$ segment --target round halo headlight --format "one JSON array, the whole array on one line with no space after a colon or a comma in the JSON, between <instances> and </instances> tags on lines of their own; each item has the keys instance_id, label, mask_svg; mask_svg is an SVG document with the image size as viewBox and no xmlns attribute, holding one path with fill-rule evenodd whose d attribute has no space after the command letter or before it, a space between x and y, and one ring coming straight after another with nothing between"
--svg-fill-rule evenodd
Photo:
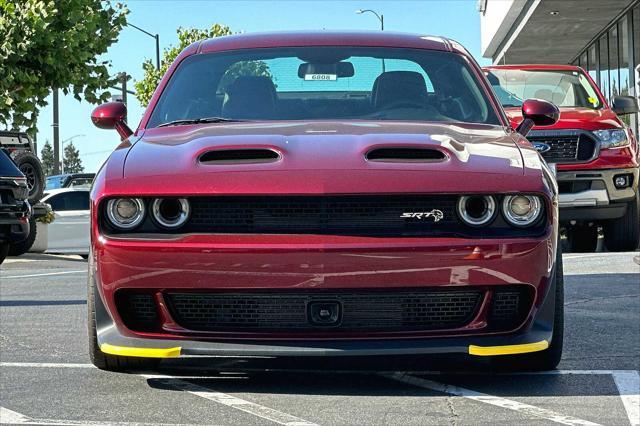
<instances>
[{"instance_id":1,"label":"round halo headlight","mask_svg":"<svg viewBox=\"0 0 640 426\"><path fill-rule=\"evenodd\" d=\"M188 200L184 198L159 198L153 200L152 207L151 207L153 219L162 227L169 229L176 229L184 225L190 216L190 204Z\"/></svg>"},{"instance_id":2,"label":"round halo headlight","mask_svg":"<svg viewBox=\"0 0 640 426\"><path fill-rule=\"evenodd\" d=\"M539 217L542 211L542 204L540 198L536 196L518 194L506 196L503 201L503 213L507 221L512 225L520 227L524 227L532 225Z\"/></svg>"},{"instance_id":3,"label":"round halo headlight","mask_svg":"<svg viewBox=\"0 0 640 426\"><path fill-rule=\"evenodd\" d=\"M480 226L487 225L494 218L496 210L496 203L494 197L485 195L472 195L468 196L463 196L458 199L457 210L460 217L467 225L474 226Z\"/></svg>"},{"instance_id":4,"label":"round halo headlight","mask_svg":"<svg viewBox=\"0 0 640 426\"><path fill-rule=\"evenodd\" d=\"M130 230L136 227L144 220L145 212L145 204L141 199L135 198L119 198L110 200L107 203L106 212L110 223L116 228L124 230Z\"/></svg>"}]
</instances>

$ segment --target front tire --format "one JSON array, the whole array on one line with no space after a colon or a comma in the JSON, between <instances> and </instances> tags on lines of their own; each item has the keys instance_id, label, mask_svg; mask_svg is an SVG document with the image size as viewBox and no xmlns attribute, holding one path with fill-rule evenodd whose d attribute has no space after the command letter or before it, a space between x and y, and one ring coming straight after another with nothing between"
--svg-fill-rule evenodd
<instances>
[{"instance_id":1,"label":"front tire","mask_svg":"<svg viewBox=\"0 0 640 426\"><path fill-rule=\"evenodd\" d=\"M0 243L0 264L2 264L8 254L10 246L8 243Z\"/></svg>"},{"instance_id":2,"label":"front tire","mask_svg":"<svg viewBox=\"0 0 640 426\"><path fill-rule=\"evenodd\" d=\"M29 220L29 233L26 239L16 243L11 244L9 250L9 255L14 256L19 256L28 252L33 245L35 241L37 233L37 227L35 219L32 216Z\"/></svg>"},{"instance_id":3,"label":"front tire","mask_svg":"<svg viewBox=\"0 0 640 426\"><path fill-rule=\"evenodd\" d=\"M567 228L567 237L569 249L570 252L581 253L586 253L595 252L597 248L598 238L598 227L595 225L578 225Z\"/></svg>"},{"instance_id":4,"label":"front tire","mask_svg":"<svg viewBox=\"0 0 640 426\"><path fill-rule=\"evenodd\" d=\"M636 196L635 200L628 203L625 215L621 218L614 220L607 221L604 226L604 239L605 245L608 250L613 252L632 251L639 247L640 239L640 196Z\"/></svg>"},{"instance_id":5,"label":"front tire","mask_svg":"<svg viewBox=\"0 0 640 426\"><path fill-rule=\"evenodd\" d=\"M88 282L87 300L88 322L89 352L91 362L99 369L118 372L136 370L151 370L156 369L159 363L159 359L135 357L129 357L106 354L101 351L97 340L96 319L96 299L95 284L92 279L90 274Z\"/></svg>"},{"instance_id":6,"label":"front tire","mask_svg":"<svg viewBox=\"0 0 640 426\"><path fill-rule=\"evenodd\" d=\"M562 251L559 243L556 257L555 276L555 302L554 321L552 339L548 348L542 351L519 355L498 356L493 359L493 365L500 369L504 369L522 371L546 371L555 369L561 360L563 349L564 323L564 287L563 270ZM552 297L550 293L547 297Z\"/></svg>"}]
</instances>

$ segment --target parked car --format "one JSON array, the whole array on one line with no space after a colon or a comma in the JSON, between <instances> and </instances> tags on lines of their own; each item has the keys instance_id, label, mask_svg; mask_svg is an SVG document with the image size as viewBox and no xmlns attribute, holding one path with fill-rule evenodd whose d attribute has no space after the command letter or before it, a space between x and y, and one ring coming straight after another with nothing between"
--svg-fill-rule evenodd
<instances>
[{"instance_id":1,"label":"parked car","mask_svg":"<svg viewBox=\"0 0 640 426\"><path fill-rule=\"evenodd\" d=\"M28 189L27 180L10 158L0 149L0 264L2 264L8 253L11 244L25 239L29 233L29 218L31 210L28 200Z\"/></svg>"},{"instance_id":2,"label":"parked car","mask_svg":"<svg viewBox=\"0 0 640 426\"><path fill-rule=\"evenodd\" d=\"M95 173L74 173L72 174L66 174L47 176L46 181L45 190L50 190L62 188L77 187L90 188L95 176Z\"/></svg>"},{"instance_id":3,"label":"parked car","mask_svg":"<svg viewBox=\"0 0 640 426\"><path fill-rule=\"evenodd\" d=\"M124 121L126 107L117 101L99 106L90 117L97 127L116 130L123 140L98 173L91 192L91 245L88 300L90 360L99 368L116 370L152 365L157 359L187 356L309 356L455 354L484 357L522 369L551 369L560 361L563 335L563 297L562 260L558 246L557 188L552 172L525 138L528 126L513 130L480 67L462 46L448 39L405 34L322 32L237 35L202 41L185 48L163 78L134 134ZM538 125L553 125L559 110L549 102L532 100L523 104L524 117Z\"/></svg>"},{"instance_id":4,"label":"parked car","mask_svg":"<svg viewBox=\"0 0 640 426\"><path fill-rule=\"evenodd\" d=\"M90 212L89 189L80 187L70 187L45 192L42 202L50 205L54 215L54 221L48 224L37 222L37 237L30 251L45 252L59 254L75 254L88 257L90 240L89 224Z\"/></svg>"},{"instance_id":5,"label":"parked car","mask_svg":"<svg viewBox=\"0 0 640 426\"><path fill-rule=\"evenodd\" d=\"M636 249L640 242L640 197L638 193L640 151L637 138L619 116L639 111L636 98L625 96L613 96L611 107L589 75L579 67L566 65L509 65L486 67L487 76L514 126L522 121L521 109L525 98L538 98L552 102L559 106L561 113L560 119L555 125L543 128L534 127L527 137L546 160L557 165L557 178L560 194L560 220L567 231L568 241L572 251L583 252L596 251L598 236L598 226L603 226L605 247L610 251L628 251Z\"/></svg>"}]
</instances>

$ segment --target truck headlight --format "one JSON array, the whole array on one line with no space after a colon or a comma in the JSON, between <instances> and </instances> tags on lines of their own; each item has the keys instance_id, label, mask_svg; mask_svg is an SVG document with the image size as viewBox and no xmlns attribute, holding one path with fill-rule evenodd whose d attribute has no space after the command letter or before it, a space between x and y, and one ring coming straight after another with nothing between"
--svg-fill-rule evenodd
<instances>
[{"instance_id":1,"label":"truck headlight","mask_svg":"<svg viewBox=\"0 0 640 426\"><path fill-rule=\"evenodd\" d=\"M142 199L134 198L119 198L110 200L107 202L106 211L107 216L112 226L122 230L130 230L138 226L143 220L145 216L145 205Z\"/></svg>"},{"instance_id":2,"label":"truck headlight","mask_svg":"<svg viewBox=\"0 0 640 426\"><path fill-rule=\"evenodd\" d=\"M601 130L593 131L593 134L598 138L601 148L617 148L627 146L630 142L624 129L610 129L606 130Z\"/></svg>"},{"instance_id":3,"label":"truck headlight","mask_svg":"<svg viewBox=\"0 0 640 426\"><path fill-rule=\"evenodd\" d=\"M540 216L542 209L542 204L540 198L536 196L526 195L519 195L507 195L503 201L503 213L506 220L512 225L519 227L525 227L534 224Z\"/></svg>"}]
</instances>

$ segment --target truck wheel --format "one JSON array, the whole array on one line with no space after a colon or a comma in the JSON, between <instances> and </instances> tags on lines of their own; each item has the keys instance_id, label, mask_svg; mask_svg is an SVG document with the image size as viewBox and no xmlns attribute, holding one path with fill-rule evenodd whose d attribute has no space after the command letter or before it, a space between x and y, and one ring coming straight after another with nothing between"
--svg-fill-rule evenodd
<instances>
[{"instance_id":1,"label":"truck wheel","mask_svg":"<svg viewBox=\"0 0 640 426\"><path fill-rule=\"evenodd\" d=\"M0 264L2 264L8 254L10 245L7 243L0 243Z\"/></svg>"},{"instance_id":2,"label":"truck wheel","mask_svg":"<svg viewBox=\"0 0 640 426\"><path fill-rule=\"evenodd\" d=\"M22 241L15 243L11 244L9 250L9 255L14 256L19 256L29 251L33 244L36 238L37 232L37 228L35 220L32 216L29 220L30 230L28 235L26 239Z\"/></svg>"},{"instance_id":3,"label":"truck wheel","mask_svg":"<svg viewBox=\"0 0 640 426\"><path fill-rule=\"evenodd\" d=\"M37 157L32 152L21 152L13 159L19 170L26 176L29 193L28 201L33 205L42 198L45 184L45 179L41 163Z\"/></svg>"},{"instance_id":4,"label":"truck wheel","mask_svg":"<svg viewBox=\"0 0 640 426\"><path fill-rule=\"evenodd\" d=\"M640 239L640 216L639 211L640 197L636 196L635 200L628 203L626 213L622 218L608 221L604 224L604 239L605 245L609 251L615 252L628 251L632 251L639 247Z\"/></svg>"},{"instance_id":5,"label":"truck wheel","mask_svg":"<svg viewBox=\"0 0 640 426\"><path fill-rule=\"evenodd\" d=\"M564 287L563 270L562 251L559 243L556 258L555 274L554 278L555 282L555 307L552 339L548 348L542 351L518 355L508 355L493 357L492 362L495 368L522 371L545 371L555 369L561 360L563 349L564 323ZM550 293L547 297L553 297Z\"/></svg>"},{"instance_id":6,"label":"truck wheel","mask_svg":"<svg viewBox=\"0 0 640 426\"><path fill-rule=\"evenodd\" d=\"M87 300L88 322L89 352L91 362L98 368L103 370L114 371L147 370L154 370L159 365L160 359L151 358L129 357L106 354L101 351L97 339L96 323L95 304L95 297L100 297L95 294L95 284L92 279L90 274L88 282Z\"/></svg>"},{"instance_id":7,"label":"truck wheel","mask_svg":"<svg viewBox=\"0 0 640 426\"><path fill-rule=\"evenodd\" d=\"M567 233L568 247L570 252L585 253L596 251L598 240L598 228L594 225L591 226L587 225L577 225L567 229Z\"/></svg>"}]
</instances>

